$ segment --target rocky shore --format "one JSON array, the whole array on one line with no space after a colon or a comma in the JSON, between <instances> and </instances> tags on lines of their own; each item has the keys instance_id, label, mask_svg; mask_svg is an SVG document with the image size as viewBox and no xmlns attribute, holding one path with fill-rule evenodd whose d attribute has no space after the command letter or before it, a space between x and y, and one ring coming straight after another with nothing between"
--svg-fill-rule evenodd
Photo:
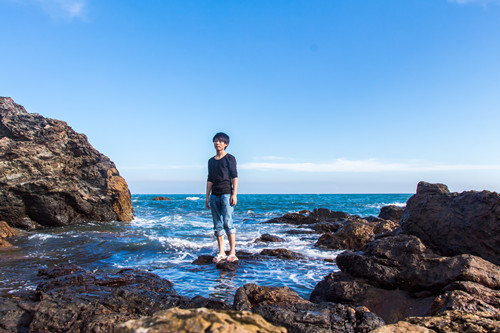
<instances>
[{"instance_id":1,"label":"rocky shore","mask_svg":"<svg viewBox=\"0 0 500 333\"><path fill-rule=\"evenodd\" d=\"M407 332L500 332L500 271L497 261L499 250L500 196L492 191L452 193L443 185L421 182L405 208L384 206L378 217L363 217L322 209L289 214L265 223L289 223L305 233L319 233L317 245L345 250L335 259L340 271L329 273L316 286L308 299L304 299L287 287L272 287L247 284L238 288L232 305L219 300L178 295L171 282L149 272L126 269L107 274L90 272L71 264L40 269L39 275L43 280L35 291L18 293L9 298L0 298L0 331L9 332L141 332L147 329L160 332L196 332L201 329L217 332ZM271 235L262 235L256 242L278 242L283 247L263 250L258 254L237 253L244 264L220 263L218 269L238 272L246 264L272 256L286 260L308 260L304 255L287 250L284 239ZM453 241L455 229L468 230L461 244ZM212 256L201 256L192 264L211 265Z\"/></svg>"}]
</instances>

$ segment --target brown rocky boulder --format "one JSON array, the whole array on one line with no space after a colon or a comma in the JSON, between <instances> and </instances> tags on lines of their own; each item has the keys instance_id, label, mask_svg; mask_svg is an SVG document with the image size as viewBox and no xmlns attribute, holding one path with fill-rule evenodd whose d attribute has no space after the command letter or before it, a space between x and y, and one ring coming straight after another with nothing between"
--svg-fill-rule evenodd
<instances>
[{"instance_id":1,"label":"brown rocky boulder","mask_svg":"<svg viewBox=\"0 0 500 333\"><path fill-rule=\"evenodd\" d=\"M173 308L168 310L157 312L152 316L134 320L131 320L117 326L115 333L153 332L176 333L197 333L202 332L225 333L287 333L285 328L275 326L263 319L260 315L251 313L246 311L216 310L212 310L204 308L192 309L185 309Z\"/></svg>"},{"instance_id":2,"label":"brown rocky boulder","mask_svg":"<svg viewBox=\"0 0 500 333\"><path fill-rule=\"evenodd\" d=\"M151 200L156 201L171 201L171 199L166 197L158 196L156 197L155 197Z\"/></svg>"},{"instance_id":3,"label":"brown rocky boulder","mask_svg":"<svg viewBox=\"0 0 500 333\"><path fill-rule=\"evenodd\" d=\"M77 133L65 122L28 113L22 106L15 103L10 98L0 97L0 219L4 220L12 226L27 229L35 229L45 226L59 226L88 221L111 221L115 220L130 221L133 217L133 211L129 189L125 181L119 174L114 163L90 145L85 135Z\"/></svg>"},{"instance_id":4,"label":"brown rocky boulder","mask_svg":"<svg viewBox=\"0 0 500 333\"><path fill-rule=\"evenodd\" d=\"M380 327L370 333L405 333L409 332L420 333L463 332L486 333L496 333L500 332L500 315L486 312L480 312L473 314L454 310L446 312L439 316L423 317L412 317L398 323Z\"/></svg>"},{"instance_id":5,"label":"brown rocky boulder","mask_svg":"<svg viewBox=\"0 0 500 333\"><path fill-rule=\"evenodd\" d=\"M446 185L421 182L418 185L416 194L409 199L401 221L403 232L409 234L417 236L428 246L439 251L443 255L451 256L459 254L471 254L479 256L500 266L500 194L488 191L468 191L460 193L450 193Z\"/></svg>"},{"instance_id":6,"label":"brown rocky boulder","mask_svg":"<svg viewBox=\"0 0 500 333\"><path fill-rule=\"evenodd\" d=\"M287 287L273 287L259 286L255 284L247 284L237 290L233 305L236 310L246 310L259 314L267 320L275 325L286 327L289 333L300 332L313 332L317 333L344 332L368 332L384 324L384 321L366 308L360 307L355 308L341 304L327 303L315 304L303 299Z\"/></svg>"},{"instance_id":7,"label":"brown rocky boulder","mask_svg":"<svg viewBox=\"0 0 500 333\"><path fill-rule=\"evenodd\" d=\"M315 244L316 247L335 249L348 249L359 250L368 243L372 241L377 235L393 231L399 227L398 223L393 221L385 220L378 222L368 222L367 220L359 218L351 217L343 222L341 227L336 232L328 232L322 235Z\"/></svg>"}]
</instances>

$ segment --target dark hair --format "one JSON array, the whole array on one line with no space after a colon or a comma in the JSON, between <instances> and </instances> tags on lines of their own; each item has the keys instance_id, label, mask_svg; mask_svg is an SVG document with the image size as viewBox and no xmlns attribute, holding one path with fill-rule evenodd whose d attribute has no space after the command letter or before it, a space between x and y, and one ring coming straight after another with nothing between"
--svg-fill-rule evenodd
<instances>
[{"instance_id":1,"label":"dark hair","mask_svg":"<svg viewBox=\"0 0 500 333\"><path fill-rule=\"evenodd\" d=\"M229 145L230 140L228 135L222 132L218 132L220 133L215 134L212 141L214 142L217 138L218 139L223 142Z\"/></svg>"}]
</instances>

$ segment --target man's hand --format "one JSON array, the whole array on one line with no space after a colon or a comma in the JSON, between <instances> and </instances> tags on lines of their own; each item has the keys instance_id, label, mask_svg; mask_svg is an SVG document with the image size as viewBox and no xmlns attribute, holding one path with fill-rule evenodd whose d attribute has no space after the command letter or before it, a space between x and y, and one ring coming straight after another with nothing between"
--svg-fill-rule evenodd
<instances>
[{"instance_id":1,"label":"man's hand","mask_svg":"<svg viewBox=\"0 0 500 333\"><path fill-rule=\"evenodd\" d=\"M230 199L230 202L231 206L235 206L237 203L237 195L235 194L233 194Z\"/></svg>"},{"instance_id":2,"label":"man's hand","mask_svg":"<svg viewBox=\"0 0 500 333\"><path fill-rule=\"evenodd\" d=\"M209 198L207 198L205 202L205 205L206 209L210 209L209 200Z\"/></svg>"}]
</instances>

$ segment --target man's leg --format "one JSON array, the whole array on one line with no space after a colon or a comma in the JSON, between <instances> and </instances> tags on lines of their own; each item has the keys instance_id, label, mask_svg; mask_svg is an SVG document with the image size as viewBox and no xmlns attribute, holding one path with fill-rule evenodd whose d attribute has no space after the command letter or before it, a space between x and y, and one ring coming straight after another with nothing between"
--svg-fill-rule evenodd
<instances>
[{"instance_id":1,"label":"man's leg","mask_svg":"<svg viewBox=\"0 0 500 333\"><path fill-rule=\"evenodd\" d=\"M218 255L225 256L224 245L223 220L221 203L219 197L212 195L210 197L210 204L214 225L214 232L217 240L219 251Z\"/></svg>"},{"instance_id":2,"label":"man's leg","mask_svg":"<svg viewBox=\"0 0 500 333\"><path fill-rule=\"evenodd\" d=\"M219 255L225 255L224 242L224 235L221 235L217 237L217 241L219 250Z\"/></svg>"},{"instance_id":3,"label":"man's leg","mask_svg":"<svg viewBox=\"0 0 500 333\"><path fill-rule=\"evenodd\" d=\"M233 234L228 234L228 238L230 247L230 251L229 255L236 255L235 248L235 233L231 233Z\"/></svg>"}]
</instances>

